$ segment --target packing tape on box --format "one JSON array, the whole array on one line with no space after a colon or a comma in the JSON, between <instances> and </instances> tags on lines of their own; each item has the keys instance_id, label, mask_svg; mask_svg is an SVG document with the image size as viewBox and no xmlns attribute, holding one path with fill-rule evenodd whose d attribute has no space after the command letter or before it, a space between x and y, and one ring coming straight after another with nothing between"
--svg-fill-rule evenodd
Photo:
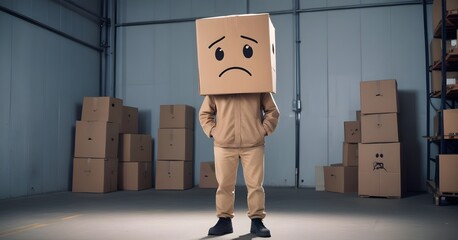
<instances>
[{"instance_id":1,"label":"packing tape on box","mask_svg":"<svg viewBox=\"0 0 458 240\"><path fill-rule=\"evenodd\" d=\"M92 99L92 105L91 103L92 111L95 112L97 111L98 98L94 97Z\"/></svg>"},{"instance_id":2,"label":"packing tape on box","mask_svg":"<svg viewBox=\"0 0 458 240\"><path fill-rule=\"evenodd\" d=\"M171 130L170 133L169 138L170 144L168 145L172 146L173 146L174 135L173 137L174 130Z\"/></svg>"},{"instance_id":3,"label":"packing tape on box","mask_svg":"<svg viewBox=\"0 0 458 240\"><path fill-rule=\"evenodd\" d=\"M175 114L175 112L174 114L175 110L175 106L173 105L172 104L170 111L171 109L171 114L173 119Z\"/></svg>"},{"instance_id":4,"label":"packing tape on box","mask_svg":"<svg viewBox=\"0 0 458 240\"><path fill-rule=\"evenodd\" d=\"M381 92L381 88L380 84L381 86L381 81L376 81L376 96L383 96Z\"/></svg>"},{"instance_id":5,"label":"packing tape on box","mask_svg":"<svg viewBox=\"0 0 458 240\"><path fill-rule=\"evenodd\" d=\"M382 127L382 125L381 114L378 114L377 117L377 127Z\"/></svg>"}]
</instances>

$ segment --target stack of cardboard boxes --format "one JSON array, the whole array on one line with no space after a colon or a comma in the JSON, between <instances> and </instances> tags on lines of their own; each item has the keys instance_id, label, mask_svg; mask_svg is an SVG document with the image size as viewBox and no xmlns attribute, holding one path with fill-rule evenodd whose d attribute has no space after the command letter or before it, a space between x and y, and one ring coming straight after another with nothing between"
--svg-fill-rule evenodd
<instances>
[{"instance_id":1,"label":"stack of cardboard boxes","mask_svg":"<svg viewBox=\"0 0 458 240\"><path fill-rule=\"evenodd\" d=\"M441 154L438 156L439 166L439 183L438 187L440 192L445 193L451 193L455 194L458 193L458 155L455 150L455 154ZM442 113L443 129L443 135L444 139L458 139L458 109L445 109L436 113L434 121L434 133L436 136L440 136L439 132L439 128L438 115Z\"/></svg>"},{"instance_id":2,"label":"stack of cardboard boxes","mask_svg":"<svg viewBox=\"0 0 458 240\"><path fill-rule=\"evenodd\" d=\"M118 160L117 156L118 152L119 130L122 118L122 100L108 97L84 97L83 104L81 121L76 121L75 147L73 165L73 175L72 192L94 192L99 193L117 191L118 167Z\"/></svg>"},{"instance_id":3,"label":"stack of cardboard boxes","mask_svg":"<svg viewBox=\"0 0 458 240\"><path fill-rule=\"evenodd\" d=\"M364 81L360 83L361 105L361 142L358 146L359 169L358 171L359 175L358 194L362 196L392 197L402 197L401 164L401 145L399 141L398 122L398 112L399 114L397 91L397 84L396 80L377 80L373 81Z\"/></svg>"},{"instance_id":4,"label":"stack of cardboard boxes","mask_svg":"<svg viewBox=\"0 0 458 240\"><path fill-rule=\"evenodd\" d=\"M193 107L185 105L160 105L160 127L158 131L158 147L156 167L156 183L155 188L158 190L181 190L188 189L193 187L193 168L194 158L193 154L194 142L194 111Z\"/></svg>"},{"instance_id":5,"label":"stack of cardboard boxes","mask_svg":"<svg viewBox=\"0 0 458 240\"><path fill-rule=\"evenodd\" d=\"M361 139L360 121L359 120L360 112L356 111L356 121L348 121L344 122L344 136L342 162L341 164L334 164L324 167L324 173L325 191L345 193L346 192L357 192L358 188L358 144Z\"/></svg>"},{"instance_id":6,"label":"stack of cardboard boxes","mask_svg":"<svg viewBox=\"0 0 458 240\"><path fill-rule=\"evenodd\" d=\"M123 106L122 122L120 131L119 154L119 165L118 188L124 190L140 190L152 188L152 140L151 135L145 134L138 134L138 109L133 107Z\"/></svg>"}]
</instances>

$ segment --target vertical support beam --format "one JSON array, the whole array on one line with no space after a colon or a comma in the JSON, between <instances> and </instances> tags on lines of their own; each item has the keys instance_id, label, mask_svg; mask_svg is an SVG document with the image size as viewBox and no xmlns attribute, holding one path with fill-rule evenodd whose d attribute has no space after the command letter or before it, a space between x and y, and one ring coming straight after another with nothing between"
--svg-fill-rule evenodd
<instances>
[{"instance_id":1,"label":"vertical support beam","mask_svg":"<svg viewBox=\"0 0 458 240\"><path fill-rule=\"evenodd\" d=\"M100 47L104 49L101 56L101 96L115 96L114 87L114 46L113 42L114 36L114 28L111 22L113 15L114 7L113 0L103 0L102 5L102 16L104 20L101 23Z\"/></svg>"},{"instance_id":2,"label":"vertical support beam","mask_svg":"<svg viewBox=\"0 0 458 240\"><path fill-rule=\"evenodd\" d=\"M424 38L425 60L426 87L426 94L427 98L426 109L426 136L431 136L430 127L430 103L431 99L430 94L430 87L429 54L428 28L427 20L426 1L427 0L423 0L423 16ZM427 167L427 180L430 180L430 165L431 143L429 139L428 138L426 139L427 143L426 155Z\"/></svg>"},{"instance_id":3,"label":"vertical support beam","mask_svg":"<svg viewBox=\"0 0 458 240\"><path fill-rule=\"evenodd\" d=\"M295 28L294 32L295 36L295 90L295 96L293 100L293 110L295 113L295 187L299 189L299 185L300 157L300 129L301 107L301 88L300 84L301 80L300 71L300 43L301 45L300 36L300 28L299 23L300 19L299 17L300 11L299 0L294 0L294 24Z\"/></svg>"},{"instance_id":4,"label":"vertical support beam","mask_svg":"<svg viewBox=\"0 0 458 240\"><path fill-rule=\"evenodd\" d=\"M444 137L443 111L446 107L446 37L447 39L446 32L446 0L442 0L442 7L441 11L442 23L442 54L441 58L442 62L441 67L442 78L441 85L441 102L440 109L443 112L438 116L439 124L439 136L441 136L440 143L440 149L439 154L446 154L446 143ZM437 159L435 167L435 181L438 187L439 185L439 162Z\"/></svg>"},{"instance_id":5,"label":"vertical support beam","mask_svg":"<svg viewBox=\"0 0 458 240\"><path fill-rule=\"evenodd\" d=\"M442 46L441 62L442 60L441 69L441 100L440 109L443 110L446 108L446 71L447 73L446 66L446 39L447 39L446 32L446 0L442 0L442 10L441 8L442 16L442 30L441 28L442 34ZM446 150L445 142L443 138L444 131L443 126L443 114L440 114L439 118L440 128L440 134L441 138L440 151L441 154L444 154Z\"/></svg>"}]
</instances>

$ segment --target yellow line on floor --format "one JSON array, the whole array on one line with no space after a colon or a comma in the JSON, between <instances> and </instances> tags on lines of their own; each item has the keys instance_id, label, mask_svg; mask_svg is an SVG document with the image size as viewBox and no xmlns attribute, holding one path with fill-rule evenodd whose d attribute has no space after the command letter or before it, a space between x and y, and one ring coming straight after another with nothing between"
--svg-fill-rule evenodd
<instances>
[{"instance_id":1,"label":"yellow line on floor","mask_svg":"<svg viewBox=\"0 0 458 240\"><path fill-rule=\"evenodd\" d=\"M22 232L31 230L43 227L63 221L69 220L81 216L81 214L76 214L78 215L72 215L60 218L58 220L46 222L44 223L36 223L28 225L18 227L13 229L0 232L0 238L4 238L3 237L12 235L17 234Z\"/></svg>"}]
</instances>

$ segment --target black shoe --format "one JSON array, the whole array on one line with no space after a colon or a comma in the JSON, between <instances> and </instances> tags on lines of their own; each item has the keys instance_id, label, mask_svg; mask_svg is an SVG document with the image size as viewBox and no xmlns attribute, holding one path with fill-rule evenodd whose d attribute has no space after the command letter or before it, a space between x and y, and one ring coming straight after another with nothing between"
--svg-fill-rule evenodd
<instances>
[{"instance_id":1,"label":"black shoe","mask_svg":"<svg viewBox=\"0 0 458 240\"><path fill-rule=\"evenodd\" d=\"M254 218L256 219L252 219L250 233L252 233L259 237L271 237L270 230L265 227L262 221L262 219L258 218Z\"/></svg>"},{"instance_id":2,"label":"black shoe","mask_svg":"<svg viewBox=\"0 0 458 240\"><path fill-rule=\"evenodd\" d=\"M233 229L232 225L231 218L222 218L221 216L216 224L216 225L209 229L208 235L216 235L218 236L230 233L233 233Z\"/></svg>"}]
</instances>

